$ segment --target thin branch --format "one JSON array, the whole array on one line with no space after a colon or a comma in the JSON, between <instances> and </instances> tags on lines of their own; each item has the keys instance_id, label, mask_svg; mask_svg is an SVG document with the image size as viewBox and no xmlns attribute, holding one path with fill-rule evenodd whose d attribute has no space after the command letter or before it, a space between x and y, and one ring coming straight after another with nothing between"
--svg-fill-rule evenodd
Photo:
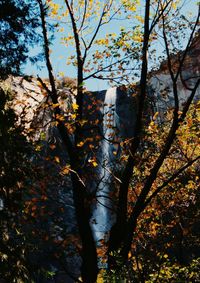
<instances>
[{"instance_id":1,"label":"thin branch","mask_svg":"<svg viewBox=\"0 0 200 283\"><path fill-rule=\"evenodd\" d=\"M200 84L200 78L199 78L195 85L195 86L192 91L191 94L187 100L184 107L182 111L182 113L179 119L179 123L183 122L185 118L189 108L192 102L198 88Z\"/></svg>"},{"instance_id":2,"label":"thin branch","mask_svg":"<svg viewBox=\"0 0 200 283\"><path fill-rule=\"evenodd\" d=\"M186 89L190 91L194 90L193 89L193 88L188 86L187 83L187 81L191 81L190 80L199 78L199 75L195 76L192 76L188 78L184 79L183 77L182 70L180 73L180 78L182 83L185 88Z\"/></svg>"},{"instance_id":3,"label":"thin branch","mask_svg":"<svg viewBox=\"0 0 200 283\"><path fill-rule=\"evenodd\" d=\"M165 29L165 20L163 16L162 18L163 32L163 36L165 47L165 49L167 54L167 58L168 68L171 78L172 82L176 82L172 67L171 58L169 49L169 45L166 34Z\"/></svg>"},{"instance_id":4,"label":"thin branch","mask_svg":"<svg viewBox=\"0 0 200 283\"><path fill-rule=\"evenodd\" d=\"M157 16L159 9L160 0L157 7L157 9L156 14L153 20L150 28L149 33L151 33L156 25L159 21L162 16L163 18L164 13L167 9L169 5L169 4L173 2L173 0L170 0L162 10L161 13ZM169 13L169 10L168 11Z\"/></svg>"},{"instance_id":5,"label":"thin branch","mask_svg":"<svg viewBox=\"0 0 200 283\"><path fill-rule=\"evenodd\" d=\"M147 206L152 200L152 199L156 197L158 193L160 193L169 183L173 181L183 172L194 163L198 160L200 159L200 156L199 156L194 159L188 162L187 164L182 167L176 172L167 180L153 192L151 196L149 196L149 198L145 201L144 206L147 207Z\"/></svg>"},{"instance_id":6,"label":"thin branch","mask_svg":"<svg viewBox=\"0 0 200 283\"><path fill-rule=\"evenodd\" d=\"M183 54L181 61L179 65L178 71L177 71L175 79L177 80L178 77L180 73L185 59L188 52L190 48L190 46L192 42L193 38L196 28L199 23L200 13L200 4L198 10L198 15L195 22L192 32L191 31L190 37L188 41L187 45Z\"/></svg>"},{"instance_id":7,"label":"thin branch","mask_svg":"<svg viewBox=\"0 0 200 283\"><path fill-rule=\"evenodd\" d=\"M177 77L175 77L173 71L172 66L170 53L169 48L169 43L168 43L166 34L165 29L165 20L163 16L162 20L163 28L163 35L165 46L166 51L167 55L168 68L171 78L173 85L174 105L175 103L174 114L174 119L178 119L179 103L178 93L177 88Z\"/></svg>"},{"instance_id":8,"label":"thin branch","mask_svg":"<svg viewBox=\"0 0 200 283\"><path fill-rule=\"evenodd\" d=\"M97 35L102 24L103 18L106 13L105 11L106 7L106 5L104 5L103 10L98 23L95 31L92 37L92 38L89 43L85 50L83 57L83 61L84 63L87 56L87 53L91 47Z\"/></svg>"},{"instance_id":9,"label":"thin branch","mask_svg":"<svg viewBox=\"0 0 200 283\"><path fill-rule=\"evenodd\" d=\"M78 32L79 34L84 24L86 16L87 8L88 1L86 0L84 0L84 10L81 24L78 30Z\"/></svg>"},{"instance_id":10,"label":"thin branch","mask_svg":"<svg viewBox=\"0 0 200 283\"><path fill-rule=\"evenodd\" d=\"M83 80L85 80L90 79L90 78L95 76L97 74L117 64L118 64L131 57L134 53L132 53L128 55L119 60L104 67L99 70L98 70L91 74L86 77L83 78Z\"/></svg>"}]
</instances>

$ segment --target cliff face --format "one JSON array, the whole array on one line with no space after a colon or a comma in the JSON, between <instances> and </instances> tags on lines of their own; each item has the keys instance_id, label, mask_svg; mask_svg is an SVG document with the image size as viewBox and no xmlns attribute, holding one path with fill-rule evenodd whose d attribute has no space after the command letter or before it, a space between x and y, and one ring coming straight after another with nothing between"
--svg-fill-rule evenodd
<instances>
[{"instance_id":1,"label":"cliff face","mask_svg":"<svg viewBox=\"0 0 200 283\"><path fill-rule=\"evenodd\" d=\"M176 74L180 65L182 58L184 58L183 64L181 64L180 73L177 83L178 89L178 96L180 104L180 108L185 102L190 94L192 89L200 76L200 32L199 30L193 41L186 54L184 50L176 54L171 57L171 63L173 72ZM150 73L149 78L150 91L153 94L155 103L155 111L158 111L160 113L164 113L168 109L174 107L173 88L173 83L171 78L167 61L161 62L161 64L159 69ZM194 98L194 102L195 101L199 100L200 96L200 87L199 87Z\"/></svg>"}]
</instances>

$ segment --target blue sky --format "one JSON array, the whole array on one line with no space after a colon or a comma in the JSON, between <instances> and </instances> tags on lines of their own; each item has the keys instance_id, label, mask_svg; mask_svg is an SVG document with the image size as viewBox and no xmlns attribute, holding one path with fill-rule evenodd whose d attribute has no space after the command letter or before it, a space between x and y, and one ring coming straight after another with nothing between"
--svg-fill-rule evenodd
<instances>
[{"instance_id":1,"label":"blue sky","mask_svg":"<svg viewBox=\"0 0 200 283\"><path fill-rule=\"evenodd\" d=\"M65 33L60 33L55 33L55 38L51 47L50 47L52 51L51 56L51 60L53 65L54 75L57 76L60 72L64 72L65 76L72 77L76 77L76 68L70 65L66 65L66 61L68 56L73 55L75 46L68 46L67 48L61 44L61 36L66 36ZM110 24L104 26L100 31L99 36L102 37L107 33L111 33L113 32L118 33L121 27L128 24L124 21L113 20ZM33 65L29 62L24 68L24 73L36 76L38 73L42 77L47 77L48 75L45 65L41 70L37 69L37 65ZM108 84L106 81L95 79L89 79L86 83L86 87L91 90L100 90L108 88ZM39 48L35 48L30 51L30 55L34 55L41 50ZM66 30L70 31L71 26L72 25L68 24L66 29L66 25L64 25L66 32ZM54 3L62 4L64 0L55 0ZM40 66L44 65L40 63Z\"/></svg>"},{"instance_id":2,"label":"blue sky","mask_svg":"<svg viewBox=\"0 0 200 283\"><path fill-rule=\"evenodd\" d=\"M74 47L72 46L65 47L60 43L61 37L65 35L58 32L55 34L55 38L52 46L51 47L52 52L51 55L51 59L53 66L54 71L54 75L57 76L60 72L64 72L64 75L70 77L76 77L76 68L70 65L66 65L66 61L68 56L72 55L74 51ZM113 20L110 24L104 25L100 33L100 37L104 37L104 34L113 32L118 33L120 27L124 26L129 27L132 22L125 21ZM86 82L86 87L91 90L100 90L108 88L108 82L96 79L91 79ZM24 69L24 73L36 76L38 73L42 77L47 77L47 71L45 67L39 70L36 65L31 65L29 62ZM196 1L186 0L187 5L184 10L188 12L194 13L198 7L195 5ZM40 50L37 48L31 50L30 55L36 54ZM60 4L64 2L63 0L55 0L54 2ZM68 23L68 31L71 27ZM66 24L65 26L65 32L66 30Z\"/></svg>"}]
</instances>

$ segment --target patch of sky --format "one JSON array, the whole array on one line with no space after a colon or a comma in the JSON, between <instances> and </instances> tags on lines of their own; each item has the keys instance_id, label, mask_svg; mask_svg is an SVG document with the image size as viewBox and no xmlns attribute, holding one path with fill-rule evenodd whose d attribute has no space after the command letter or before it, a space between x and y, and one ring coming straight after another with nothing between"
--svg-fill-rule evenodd
<instances>
[{"instance_id":1,"label":"patch of sky","mask_svg":"<svg viewBox=\"0 0 200 283\"><path fill-rule=\"evenodd\" d=\"M66 36L66 34L71 32L72 28L70 22L65 22L65 19L61 19L59 23L59 28L56 28L54 34L54 39L50 47L51 51L51 60L55 77L59 78L59 74L63 74L64 76L69 77L76 78L77 74L77 68L74 66L66 63L69 56L75 55L75 47L72 45L65 46L65 44L62 44L62 37ZM135 24L133 20L124 20L123 15L120 19L115 17L107 24L102 26L100 30L98 38L104 38L106 34L110 33L114 33L119 34L121 28L123 27L127 30L132 28ZM25 74L35 76L39 75L41 77L46 78L48 77L48 73L44 63L37 63L31 64L29 61L25 66L23 70ZM96 91L108 88L110 82L103 80L95 79L91 78L86 81L85 85L87 89ZM189 1L183 1L182 13L185 14L185 13L193 15L197 12L197 6L196 1L187 0ZM30 56L33 56L40 52L42 47L37 47L30 50ZM141 1L141 5L138 11L139 15L143 16L144 12L144 1ZM61 9L66 9L65 6L64 0L55 0L54 3L61 5ZM156 45L157 54L162 53L163 48L161 44ZM51 22L57 21L49 18L47 19ZM99 51L101 48L99 45ZM91 36L90 34L87 36Z\"/></svg>"}]
</instances>

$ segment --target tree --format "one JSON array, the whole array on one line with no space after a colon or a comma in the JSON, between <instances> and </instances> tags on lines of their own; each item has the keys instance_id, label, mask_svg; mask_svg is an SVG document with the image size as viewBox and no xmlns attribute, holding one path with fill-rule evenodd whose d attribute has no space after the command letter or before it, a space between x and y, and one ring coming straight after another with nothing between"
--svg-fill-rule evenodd
<instances>
[{"instance_id":1,"label":"tree","mask_svg":"<svg viewBox=\"0 0 200 283\"><path fill-rule=\"evenodd\" d=\"M5 76L9 74L18 74L21 69L21 64L27 60L28 56L29 47L38 44L40 37L36 31L38 29L39 25L37 14L37 9L34 3L29 1L25 1L17 0L18 1L8 0L10 1L1 0L0 3L0 53L0 58L1 62L0 71L1 77ZM33 62L36 58L32 58Z\"/></svg>"},{"instance_id":2,"label":"tree","mask_svg":"<svg viewBox=\"0 0 200 283\"><path fill-rule=\"evenodd\" d=\"M174 35L174 26L177 22L179 9L175 7L175 1L146 1L144 9L143 25L144 31L140 34L134 34L133 40L138 36L140 45L142 41L142 54L140 54L138 44L135 48L133 54L138 52L139 56L127 57L135 60L139 60L140 74L139 86L133 88L138 100L137 118L134 137L128 143L124 167L121 171L117 210L117 220L111 231L108 249L110 268L116 268L116 265L112 263L115 252L119 253L123 263L127 264L128 257L135 234L134 233L141 215L157 195L161 192L184 171L198 160L200 156L191 157L174 167L170 167L171 171L168 175L164 169L169 158L173 158L176 151L176 145L178 133L185 119L199 85L200 81L197 74L192 86L188 88L189 93L181 109L178 85L182 79L183 67L190 51L199 19L199 11L195 21L188 25L186 30L190 32L186 45L180 53L175 52L180 48L177 34ZM84 141L84 124L89 122L83 120L83 108L84 90L83 83L86 78L95 77L100 73L110 68L110 64L104 66L100 64L95 71L91 70L91 74L84 77L84 73L88 71L84 64L93 44L101 26L113 18L109 15L113 1L107 1L101 6L102 10L94 32L90 40L86 42L87 37L83 34L87 19L89 24L93 14L93 1L77 1L79 5L75 5L73 1L64 1L72 27L76 56L74 63L77 67L77 89L74 120L72 128L69 120L63 115L59 102L59 96L51 63L45 13L46 7L42 0L37 0L40 10L46 63L49 75L49 86L40 78L38 78L42 86L51 98L54 108L54 117L60 135L69 155L70 163L69 171L71 175L74 197L74 202L79 230L82 243L82 257L83 261L82 272L82 278L84 282L95 282L98 273L97 262L97 252L90 225L90 215L89 211L90 201L93 196L90 189L85 186L84 179L84 168L82 164L85 154L81 145ZM173 105L171 120L167 125L160 140L158 134L163 130L158 118L154 118L151 125L157 124L159 129L156 133L156 140L152 140L148 129L149 124L144 122L145 112L145 103L148 97L148 53L153 46L161 31L167 63L166 67L172 83ZM119 36L120 40L113 41L115 44L114 55L119 54L129 33L123 32ZM132 13L136 6L129 2L122 1L121 8L114 10L114 17L122 8ZM97 50L94 54L94 65L98 63L98 59L104 59ZM114 62L111 66L119 66L121 62L127 62L125 57ZM51 5L53 14L57 14L57 6L50 1L46 1ZM128 198L134 191L133 185L138 187L136 198ZM179 23L182 30L188 22L184 19ZM137 171L144 172L142 176L137 177ZM83 9L83 13L77 15L79 8ZM174 53L176 53L178 60L174 60ZM170 111L166 108L166 113L170 116ZM144 157L140 160L141 150ZM168 95L167 88L163 94ZM122 66L122 74L126 68ZM161 119L163 113L158 113ZM164 170L164 179L161 175ZM127 47L124 52L129 52ZM89 59L88 69L91 64ZM102 44L102 40L96 43ZM112 52L110 48L110 53L112 58ZM158 63L158 57L155 62ZM71 39L67 38L67 42Z\"/></svg>"},{"instance_id":3,"label":"tree","mask_svg":"<svg viewBox=\"0 0 200 283\"><path fill-rule=\"evenodd\" d=\"M195 227L198 226L198 220L195 216L198 212L199 190L198 179L199 169L198 165L199 155L199 151L197 147L199 132L196 127L199 122L199 107L197 103L191 106L184 124L177 131L176 141L173 145L152 188L151 193L144 209L138 218L137 227L135 228L133 241L128 256L128 262L130 263L125 265L127 268L121 270L121 274L116 271L116 276L124 278L129 278L130 282L137 280L142 283L148 280L154 280L148 276L154 271L155 280L165 263L171 266L173 262L181 267L187 265L194 259L198 257L198 253L194 252L195 248L190 247L193 252L193 256L187 248L186 240L198 249L198 241L196 238ZM144 150L138 157L139 161L135 167L134 174L130 186L131 190L129 191L127 207L127 214L130 215L134 203L136 203L144 182L144 178L149 175L149 169L163 146L163 140L167 134L172 115L172 113L169 113L167 119L161 124L155 121L158 114L157 112L145 133ZM114 253L118 265L123 267L123 260L117 250ZM116 263L112 258L110 259L111 269Z\"/></svg>"},{"instance_id":4,"label":"tree","mask_svg":"<svg viewBox=\"0 0 200 283\"><path fill-rule=\"evenodd\" d=\"M114 245L114 248L121 246L122 257L126 260L131 246L134 231L137 225L137 221L139 216L149 202L149 198L152 199L159 191L158 187L153 196L149 196L151 193L152 186L158 177L159 170L161 169L164 162L168 156L173 145L176 139L177 131L184 120L188 111L200 82L198 77L188 97L185 102L183 109L180 108L180 99L177 86L179 77L182 70L184 61L191 45L193 36L199 19L199 11L185 50L180 57L180 61L175 68L172 66L170 48L171 50L170 42L167 37L166 31L169 27L167 21L171 7L172 2L162 3L161 2L157 3L159 13L157 14L150 26L150 14L151 2L147 0L145 9L144 26L143 57L143 63L141 71L138 119L136 126L136 133L130 148L131 153L122 176L122 181L119 196L118 212L117 221L111 233L111 251ZM147 57L150 36L155 24L160 20L161 18L161 23L165 48L167 56L167 67L169 71L173 86L174 111L173 114L172 123L169 128L169 130L164 143L160 151L144 181L143 186L128 220L127 219L127 197L130 181L133 173L133 169L135 166L135 159L134 158L141 140L142 120L145 99L147 94L147 68L148 64ZM120 238L120 227L126 223L127 227L126 233ZM180 109L182 110L181 114L179 114Z\"/></svg>"},{"instance_id":5,"label":"tree","mask_svg":"<svg viewBox=\"0 0 200 283\"><path fill-rule=\"evenodd\" d=\"M21 66L28 58L28 52L31 46L39 43L40 37L36 32L39 26L37 10L36 6L29 1L8 1L0 1L0 59L1 63L0 68L0 99L1 103L0 112L0 189L0 201L1 205L0 214L1 231L0 256L1 266L0 271L2 280L13 282L20 280L24 281L31 277L29 267L28 258L25 256L31 245L23 230L23 216L24 200L28 190L27 179L32 170L29 164L29 155L31 151L31 145L27 140L23 132L23 125L17 125L18 116L10 106L11 102L14 98L14 93L11 92L7 83L3 80L10 75L17 75L21 73ZM35 62L35 57L30 58Z\"/></svg>"},{"instance_id":6,"label":"tree","mask_svg":"<svg viewBox=\"0 0 200 283\"><path fill-rule=\"evenodd\" d=\"M85 188L85 184L81 181L83 177L80 169L80 165L83 159L83 149L79 146L83 138L83 129L82 125L83 111L83 92L84 90L83 85L85 78L83 77L84 73L84 69L89 52L95 40L101 26L110 21L119 10L120 9L114 10L113 15L109 16L110 9L113 5L112 1L106 1L102 4L98 2L96 8L98 7L102 9L98 22L92 36L87 43L82 36L82 32L84 32L84 27L87 26L87 22L92 17L94 9L93 3L85 2L85 4L79 3L83 10L82 20L77 21L74 14L75 11L79 12L75 5L71 4L67 1L65 1L66 6L71 22L75 41L77 72L77 90L76 103L77 109L76 113L74 134L75 138L75 144L72 143L70 135L63 122L59 117L62 117L62 112L59 106L58 99L58 94L49 55L49 47L46 24L45 13L45 7L43 1L38 1L40 7L44 41L44 46L46 59L46 63L49 74L49 78L51 89L48 88L43 81L39 78L42 85L50 96L55 107L55 117L58 117L57 124L60 134L67 149L70 158L72 185L73 183L74 202L77 215L77 220L82 243L82 253L83 263L82 272L83 280L87 282L95 282L98 271L97 270L97 258L96 249L91 229L89 223L89 210L88 206L90 197L90 189ZM53 14L57 14L57 5L52 4L53 10ZM84 45L84 52L81 51L81 41ZM100 72L97 71L93 73L95 75Z\"/></svg>"},{"instance_id":7,"label":"tree","mask_svg":"<svg viewBox=\"0 0 200 283\"><path fill-rule=\"evenodd\" d=\"M27 144L26 138L22 133L22 128L15 125L17 118L13 110L8 107L8 102L10 99L11 94L0 88L0 97L1 101L0 116L0 143L1 147L0 154L0 188L1 186L0 197L1 206L0 215L1 230L0 249L0 260L1 262L0 273L3 279L10 282L14 282L19 279L25 280L30 276L28 268L27 258L25 256L27 246L27 240L25 235L23 232L23 217L22 213L24 201L22 200L27 192L27 185L25 185L25 180L31 171L28 165L28 155L30 151L30 145Z\"/></svg>"}]
</instances>

